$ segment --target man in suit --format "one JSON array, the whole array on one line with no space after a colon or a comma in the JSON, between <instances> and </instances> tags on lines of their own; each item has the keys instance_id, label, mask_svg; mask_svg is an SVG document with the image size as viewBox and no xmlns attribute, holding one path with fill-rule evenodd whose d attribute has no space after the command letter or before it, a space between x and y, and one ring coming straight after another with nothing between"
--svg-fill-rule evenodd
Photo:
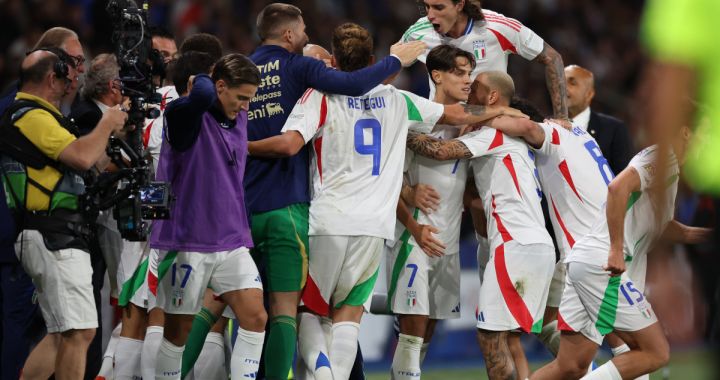
<instances>
[{"instance_id":1,"label":"man in suit","mask_svg":"<svg viewBox=\"0 0 720 380\"><path fill-rule=\"evenodd\" d=\"M71 115L82 134L87 134L96 126L105 110L122 103L123 99L121 91L121 85L119 77L119 66L116 57L111 54L99 54L91 63L85 77L85 84L82 90L82 97L76 104L71 111Z\"/></svg>"},{"instance_id":2,"label":"man in suit","mask_svg":"<svg viewBox=\"0 0 720 380\"><path fill-rule=\"evenodd\" d=\"M573 123L589 133L595 138L604 156L608 161L613 173L618 174L626 167L633 155L633 148L628 129L624 122L611 116L596 112L591 110L590 105L595 94L593 73L582 67L575 65L568 65L564 70L567 84L568 102L568 113Z\"/></svg>"}]
</instances>

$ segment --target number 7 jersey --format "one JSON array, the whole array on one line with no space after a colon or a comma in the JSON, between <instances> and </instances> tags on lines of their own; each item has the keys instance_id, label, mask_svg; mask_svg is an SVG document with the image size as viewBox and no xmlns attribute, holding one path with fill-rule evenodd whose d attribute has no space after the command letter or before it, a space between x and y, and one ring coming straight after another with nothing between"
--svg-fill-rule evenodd
<instances>
[{"instance_id":1,"label":"number 7 jersey","mask_svg":"<svg viewBox=\"0 0 720 380\"><path fill-rule=\"evenodd\" d=\"M409 128L428 130L441 118L444 106L388 85L379 85L361 97L327 95L310 88L297 102L282 131L298 131L306 142L312 141L312 157L310 167L312 182L309 229L309 235L329 235L372 236L388 239L393 239L395 223L395 211L401 187L407 134Z\"/></svg>"}]
</instances>

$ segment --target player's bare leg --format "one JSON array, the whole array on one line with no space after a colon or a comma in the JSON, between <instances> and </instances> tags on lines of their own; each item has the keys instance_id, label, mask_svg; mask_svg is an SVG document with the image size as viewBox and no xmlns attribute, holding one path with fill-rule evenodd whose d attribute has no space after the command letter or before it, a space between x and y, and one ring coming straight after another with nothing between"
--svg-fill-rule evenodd
<instances>
[{"instance_id":1,"label":"player's bare leg","mask_svg":"<svg viewBox=\"0 0 720 380\"><path fill-rule=\"evenodd\" d=\"M622 377L632 379L645 374L651 373L664 366L668 363L670 352L669 345L660 325L656 322L650 326L640 330L632 332L625 332L617 330L615 332L621 339L630 345L631 351L613 358L612 361L615 366Z\"/></svg>"},{"instance_id":2,"label":"player's bare leg","mask_svg":"<svg viewBox=\"0 0 720 380\"><path fill-rule=\"evenodd\" d=\"M61 338L60 333L52 333L46 335L31 352L28 357L22 370L22 375L21 379L30 380L40 379L44 380L49 378L55 371L56 358Z\"/></svg>"},{"instance_id":3,"label":"player's bare leg","mask_svg":"<svg viewBox=\"0 0 720 380\"><path fill-rule=\"evenodd\" d=\"M512 355L515 365L517 373L518 379L525 379L530 375L529 365L526 357L520 339L522 334L518 333L512 332L508 336L508 346Z\"/></svg>"},{"instance_id":4,"label":"player's bare leg","mask_svg":"<svg viewBox=\"0 0 720 380\"><path fill-rule=\"evenodd\" d=\"M580 333L561 331L560 348L557 357L551 362L533 373L529 378L532 380L579 379L585 375L597 351L598 346L593 342Z\"/></svg>"},{"instance_id":5,"label":"player's bare leg","mask_svg":"<svg viewBox=\"0 0 720 380\"><path fill-rule=\"evenodd\" d=\"M223 293L220 297L234 312L239 324L237 339L234 346L230 364L232 380L256 376L261 357L265 334L265 328L267 321L267 314L263 302L263 289L249 288Z\"/></svg>"},{"instance_id":6,"label":"player's bare leg","mask_svg":"<svg viewBox=\"0 0 720 380\"><path fill-rule=\"evenodd\" d=\"M58 380L71 380L84 378L86 364L87 350L89 345L94 337L96 328L86 329L71 330L60 333L61 337L55 363L56 368L54 377Z\"/></svg>"},{"instance_id":7,"label":"player's bare leg","mask_svg":"<svg viewBox=\"0 0 720 380\"><path fill-rule=\"evenodd\" d=\"M477 338L485 360L488 376L490 380L509 380L518 379L518 375L512 354L508 345L508 331L493 331L478 329Z\"/></svg>"}]
</instances>

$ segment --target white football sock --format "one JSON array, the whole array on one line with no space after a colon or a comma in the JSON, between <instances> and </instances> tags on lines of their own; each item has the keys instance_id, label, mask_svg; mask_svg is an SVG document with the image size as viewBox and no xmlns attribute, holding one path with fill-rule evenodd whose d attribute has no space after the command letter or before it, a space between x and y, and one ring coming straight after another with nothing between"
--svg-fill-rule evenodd
<instances>
[{"instance_id":1,"label":"white football sock","mask_svg":"<svg viewBox=\"0 0 720 380\"><path fill-rule=\"evenodd\" d=\"M256 332L248 331L238 326L237 336L232 355L230 367L231 369L231 379L235 380L251 378L256 378L263 347L265 332Z\"/></svg>"},{"instance_id":2,"label":"white football sock","mask_svg":"<svg viewBox=\"0 0 720 380\"><path fill-rule=\"evenodd\" d=\"M559 350L560 340L561 334L557 327L558 322L555 320L551 322L544 325L541 332L536 336L551 353L556 358Z\"/></svg>"},{"instance_id":3,"label":"white football sock","mask_svg":"<svg viewBox=\"0 0 720 380\"><path fill-rule=\"evenodd\" d=\"M143 379L152 379L155 375L155 371L159 348L163 339L163 334L164 328L161 326L148 326L146 330L145 339L143 345L140 363L141 369L141 374Z\"/></svg>"},{"instance_id":4,"label":"white football sock","mask_svg":"<svg viewBox=\"0 0 720 380\"><path fill-rule=\"evenodd\" d=\"M298 327L298 346L299 354L310 372L316 380L333 380L333 377L330 365L327 343L323 324L320 317L314 314L305 312L298 315L299 324Z\"/></svg>"},{"instance_id":5,"label":"white football sock","mask_svg":"<svg viewBox=\"0 0 720 380\"><path fill-rule=\"evenodd\" d=\"M99 371L97 377L103 379L114 379L114 373L113 362L115 353L115 349L117 345L118 339L122 324L120 323L114 328L112 332L105 353L104 351L103 360Z\"/></svg>"},{"instance_id":6,"label":"white football sock","mask_svg":"<svg viewBox=\"0 0 720 380\"><path fill-rule=\"evenodd\" d=\"M332 339L329 351L329 356L334 380L348 380L353 367L357 353L358 339L360 324L353 322L339 322L332 325Z\"/></svg>"},{"instance_id":7,"label":"white football sock","mask_svg":"<svg viewBox=\"0 0 720 380\"><path fill-rule=\"evenodd\" d=\"M421 350L423 345L423 338L400 333L398 339L398 343L396 347L392 363L392 373L395 380L409 380L420 379L421 374L420 363Z\"/></svg>"},{"instance_id":8,"label":"white football sock","mask_svg":"<svg viewBox=\"0 0 720 380\"><path fill-rule=\"evenodd\" d=\"M177 346L168 341L167 339L163 338L158 351L156 362L155 379L168 380L180 380L181 376L181 366L182 356L185 346Z\"/></svg>"},{"instance_id":9,"label":"white football sock","mask_svg":"<svg viewBox=\"0 0 720 380\"><path fill-rule=\"evenodd\" d=\"M143 340L138 340L125 337L119 337L115 351L114 362L114 379L119 380L133 380L141 378L140 363L140 358L143 344Z\"/></svg>"},{"instance_id":10,"label":"white football sock","mask_svg":"<svg viewBox=\"0 0 720 380\"><path fill-rule=\"evenodd\" d=\"M225 364L225 357L224 338L222 334L215 332L210 332L207 336L200 354L196 362L194 369L194 374L196 379L221 380L227 380L228 376Z\"/></svg>"},{"instance_id":11,"label":"white football sock","mask_svg":"<svg viewBox=\"0 0 720 380\"><path fill-rule=\"evenodd\" d=\"M604 364L586 375L580 380L623 380L619 372L612 361L609 361Z\"/></svg>"},{"instance_id":12,"label":"white football sock","mask_svg":"<svg viewBox=\"0 0 720 380\"><path fill-rule=\"evenodd\" d=\"M423 342L420 353L420 363L421 367L424 362L426 356L429 349L429 342Z\"/></svg>"}]
</instances>

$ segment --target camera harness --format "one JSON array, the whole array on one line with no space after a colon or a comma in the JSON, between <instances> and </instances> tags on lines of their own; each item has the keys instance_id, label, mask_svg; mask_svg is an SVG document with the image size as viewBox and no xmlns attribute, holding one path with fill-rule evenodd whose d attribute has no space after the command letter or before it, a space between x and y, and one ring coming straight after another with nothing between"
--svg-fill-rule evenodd
<instances>
[{"instance_id":1,"label":"camera harness","mask_svg":"<svg viewBox=\"0 0 720 380\"><path fill-rule=\"evenodd\" d=\"M51 114L62 127L77 137L79 132L70 119L65 118L37 102L29 100L16 100L5 113L0 120L0 170L7 189L11 196L15 207L11 208L16 222L16 235L25 229L35 229L42 233L47 247L51 250L67 248L86 248L90 229L82 215L77 209L79 197L85 190L80 173L48 157L20 132L15 123L31 110L41 109ZM26 167L41 170L50 165L62 175L52 190L47 188L30 177ZM28 211L26 206L28 186L33 186L49 197L49 206L47 211Z\"/></svg>"}]
</instances>

